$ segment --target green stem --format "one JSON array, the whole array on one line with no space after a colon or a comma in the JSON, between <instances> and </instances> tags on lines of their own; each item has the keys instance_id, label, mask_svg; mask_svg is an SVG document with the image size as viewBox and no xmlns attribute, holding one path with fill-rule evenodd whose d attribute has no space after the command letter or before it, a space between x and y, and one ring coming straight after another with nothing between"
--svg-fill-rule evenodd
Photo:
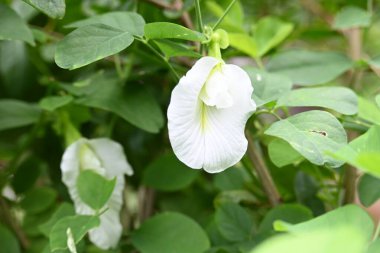
<instances>
[{"instance_id":1,"label":"green stem","mask_svg":"<svg viewBox=\"0 0 380 253\"><path fill-rule=\"evenodd\" d=\"M204 28L201 14L200 4L199 0L195 0L195 5L197 20L198 21L199 31L203 33L204 32Z\"/></svg>"},{"instance_id":2,"label":"green stem","mask_svg":"<svg viewBox=\"0 0 380 253\"><path fill-rule=\"evenodd\" d=\"M256 63L261 70L265 70L265 67L260 57L256 57L255 59Z\"/></svg>"},{"instance_id":3,"label":"green stem","mask_svg":"<svg viewBox=\"0 0 380 253\"><path fill-rule=\"evenodd\" d=\"M118 74L120 80L121 80L125 79L125 75L122 69L121 59L120 58L119 54L115 54L114 57L114 61L116 70Z\"/></svg>"},{"instance_id":4,"label":"green stem","mask_svg":"<svg viewBox=\"0 0 380 253\"><path fill-rule=\"evenodd\" d=\"M220 24L231 9L237 0L232 0L231 2L223 14L216 23L213 27L213 30L215 30Z\"/></svg>"},{"instance_id":5,"label":"green stem","mask_svg":"<svg viewBox=\"0 0 380 253\"><path fill-rule=\"evenodd\" d=\"M158 57L164 62L172 73L174 78L176 82L178 82L180 78L178 74L173 67L169 62L167 58L166 58L152 46L145 40L137 37L134 38L139 41L145 45Z\"/></svg>"},{"instance_id":6,"label":"green stem","mask_svg":"<svg viewBox=\"0 0 380 253\"><path fill-rule=\"evenodd\" d=\"M367 0L367 9L368 11L372 16L373 12L373 0Z\"/></svg>"},{"instance_id":7,"label":"green stem","mask_svg":"<svg viewBox=\"0 0 380 253\"><path fill-rule=\"evenodd\" d=\"M256 113L256 115L265 114L269 114L275 117L276 119L281 120L283 119L276 113L272 111L265 109L261 109L263 110L256 111L255 115Z\"/></svg>"}]
</instances>

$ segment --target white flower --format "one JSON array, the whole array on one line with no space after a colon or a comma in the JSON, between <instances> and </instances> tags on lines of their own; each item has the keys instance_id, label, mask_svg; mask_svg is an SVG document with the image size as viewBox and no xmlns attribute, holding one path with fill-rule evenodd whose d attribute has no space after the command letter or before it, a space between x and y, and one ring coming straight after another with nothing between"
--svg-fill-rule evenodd
<instances>
[{"instance_id":1,"label":"white flower","mask_svg":"<svg viewBox=\"0 0 380 253\"><path fill-rule=\"evenodd\" d=\"M89 231L90 240L97 246L102 249L108 249L116 246L121 236L122 228L120 221L120 212L123 202L124 174L133 175L132 167L128 164L121 145L111 140L103 138L89 140L85 139L80 139L69 146L64 153L61 163L62 179L68 189L75 206L76 213L86 215L92 215L96 212L81 200L79 196L76 184L80 171L84 169L90 169L103 176L109 179L117 178L116 184L113 192L106 205L109 209L100 216L100 226Z\"/></svg>"},{"instance_id":2,"label":"white flower","mask_svg":"<svg viewBox=\"0 0 380 253\"><path fill-rule=\"evenodd\" d=\"M210 173L220 172L237 163L245 154L247 147L247 141L244 134L245 124L257 107L251 98L253 90L250 79L246 72L236 65L227 64L213 57L204 57L198 60L195 64L179 82L173 91L168 111L168 125L170 142L177 157L188 166L195 169L203 168Z\"/></svg>"}]
</instances>

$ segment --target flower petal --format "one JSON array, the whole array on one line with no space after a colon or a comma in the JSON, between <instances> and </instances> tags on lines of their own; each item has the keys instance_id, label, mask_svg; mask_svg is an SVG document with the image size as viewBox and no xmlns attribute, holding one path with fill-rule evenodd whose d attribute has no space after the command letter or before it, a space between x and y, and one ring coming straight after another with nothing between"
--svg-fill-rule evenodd
<instances>
[{"instance_id":1,"label":"flower petal","mask_svg":"<svg viewBox=\"0 0 380 253\"><path fill-rule=\"evenodd\" d=\"M127 160L123 150L122 146L118 143L106 138L98 138L89 140L89 144L90 144L93 150L99 157L103 165L107 169L105 174L111 178L118 175L122 174L126 174L130 176L133 174L133 171Z\"/></svg>"},{"instance_id":2,"label":"flower petal","mask_svg":"<svg viewBox=\"0 0 380 253\"><path fill-rule=\"evenodd\" d=\"M81 150L85 144L92 150L100 161L101 167L97 168L92 168L98 173L108 178L117 178L114 190L106 205L108 209L105 213L100 216L101 223L99 227L92 229L89 233L91 241L97 246L102 249L115 248L121 236L122 230L120 219L120 211L122 207L123 200L124 178L124 174L132 174L132 169L127 161L120 144L104 138L90 140L81 139L70 145L66 150L63 156L61 164L62 175L62 179L68 189L75 206L76 213L87 215L94 215L96 212L87 205L80 199L76 184L80 171L81 157Z\"/></svg>"},{"instance_id":3,"label":"flower petal","mask_svg":"<svg viewBox=\"0 0 380 253\"><path fill-rule=\"evenodd\" d=\"M210 173L214 173L222 171L235 164L242 158L246 151L247 147L247 141L245 137L244 132L246 122L255 110L256 106L254 102L251 98L253 90L250 80L246 72L239 67L231 64L226 64L222 65L222 71L226 79L225 82L229 83L229 92L233 100L233 106L219 109L215 107L206 106L199 98L200 90L202 86L199 82L204 81L204 78L194 78L194 76L205 76L205 72L210 73L211 64L204 66L202 70L197 65L203 58L194 65L185 77L181 79L179 83L173 91L171 101L168 110L168 120L169 136L174 152L180 160L190 167L198 169L203 168Z\"/></svg>"},{"instance_id":4,"label":"flower petal","mask_svg":"<svg viewBox=\"0 0 380 253\"><path fill-rule=\"evenodd\" d=\"M168 124L170 141L174 151L179 159L191 168L198 169L203 167L204 154L202 149L196 147L203 145L201 133L201 126L199 123L199 94L211 71L219 62L218 60L212 57L203 57L195 63L195 65L187 72L186 76L181 78L178 85L173 89L170 103L168 109ZM192 140L200 141L196 143Z\"/></svg>"}]
</instances>

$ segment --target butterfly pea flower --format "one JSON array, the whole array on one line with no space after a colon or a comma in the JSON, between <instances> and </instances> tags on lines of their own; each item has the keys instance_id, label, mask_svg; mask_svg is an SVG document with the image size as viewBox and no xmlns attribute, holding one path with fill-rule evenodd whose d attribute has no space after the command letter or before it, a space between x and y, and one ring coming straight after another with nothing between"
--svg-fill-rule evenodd
<instances>
[{"instance_id":1,"label":"butterfly pea flower","mask_svg":"<svg viewBox=\"0 0 380 253\"><path fill-rule=\"evenodd\" d=\"M203 169L210 173L220 172L239 162L246 152L248 143L244 133L246 122L256 109L256 104L251 98L253 90L250 79L246 72L238 66L231 64L226 64L220 59L208 56L200 58L189 71L180 80L177 86L173 89L167 114L168 122L169 138L174 152L179 159L188 166L194 169Z\"/></svg>"},{"instance_id":2,"label":"butterfly pea flower","mask_svg":"<svg viewBox=\"0 0 380 253\"><path fill-rule=\"evenodd\" d=\"M116 184L111 196L106 204L107 210L100 215L100 226L89 231L89 235L90 241L100 248L105 249L115 248L122 234L122 228L120 220L120 213L123 201L124 178L124 174L132 175L133 171L126 158L121 145L107 138L101 138L88 140L88 139L81 138L70 145L65 151L61 162L62 180L67 187L71 198L74 203L76 213L84 215L93 215L97 212L83 202L79 195L77 187L77 179L81 170L90 169L108 179L112 179L116 177Z\"/></svg>"}]
</instances>

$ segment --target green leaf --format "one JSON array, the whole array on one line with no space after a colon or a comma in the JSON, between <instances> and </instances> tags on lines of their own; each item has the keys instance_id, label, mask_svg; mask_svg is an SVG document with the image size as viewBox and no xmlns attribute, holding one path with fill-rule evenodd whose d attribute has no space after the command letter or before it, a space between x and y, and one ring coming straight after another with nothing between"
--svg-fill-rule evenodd
<instances>
[{"instance_id":1,"label":"green leaf","mask_svg":"<svg viewBox=\"0 0 380 253\"><path fill-rule=\"evenodd\" d=\"M370 244L368 249L366 253L376 253L380 252L380 239L377 239Z\"/></svg>"},{"instance_id":2,"label":"green leaf","mask_svg":"<svg viewBox=\"0 0 380 253\"><path fill-rule=\"evenodd\" d=\"M159 252L172 253L201 253L206 251L210 246L209 240L205 232L198 224L188 217L178 213L173 213L169 212L156 215L143 223L141 227L133 232L131 237L132 243L140 253L155 253Z\"/></svg>"},{"instance_id":3,"label":"green leaf","mask_svg":"<svg viewBox=\"0 0 380 253\"><path fill-rule=\"evenodd\" d=\"M380 161L380 126L376 125L369 129L366 133L355 139L347 145L332 154L336 158L346 162L362 170L375 176L380 177L380 169L378 165Z\"/></svg>"},{"instance_id":4,"label":"green leaf","mask_svg":"<svg viewBox=\"0 0 380 253\"><path fill-rule=\"evenodd\" d=\"M252 58L256 58L258 56L258 52L256 42L254 39L247 34L243 33L230 33L228 34L229 38L230 46L235 48L244 53L252 57Z\"/></svg>"},{"instance_id":5,"label":"green leaf","mask_svg":"<svg viewBox=\"0 0 380 253\"><path fill-rule=\"evenodd\" d=\"M313 214L309 209L302 205L298 204L284 204L277 206L269 211L265 216L259 227L259 232L267 232L273 230L273 223L277 220L281 220L292 224L296 224L302 222L304 222L313 218Z\"/></svg>"},{"instance_id":6,"label":"green leaf","mask_svg":"<svg viewBox=\"0 0 380 253\"><path fill-rule=\"evenodd\" d=\"M86 65L117 53L128 47L134 40L133 35L129 32L101 24L94 24L91 25L80 27L66 36L57 44L55 56L55 62L59 67L72 70Z\"/></svg>"},{"instance_id":7,"label":"green leaf","mask_svg":"<svg viewBox=\"0 0 380 253\"><path fill-rule=\"evenodd\" d=\"M272 141L271 141L268 146L268 153L271 160L277 167L283 167L291 164L302 159L302 156L287 142L281 139L276 139Z\"/></svg>"},{"instance_id":8,"label":"green leaf","mask_svg":"<svg viewBox=\"0 0 380 253\"><path fill-rule=\"evenodd\" d=\"M66 26L66 27L71 28L77 28L86 26L90 25L101 24L109 26L118 29L122 31L128 32L136 36L144 36L144 28L145 22L142 16L134 12L124 12L119 11L117 12L110 12L100 15L93 16L87 19L77 21Z\"/></svg>"},{"instance_id":9,"label":"green leaf","mask_svg":"<svg viewBox=\"0 0 380 253\"><path fill-rule=\"evenodd\" d=\"M44 97L44 98L40 100L39 105L42 109L49 111L53 111L70 103L73 101L73 97L71 96L66 95L64 96L54 96Z\"/></svg>"},{"instance_id":10,"label":"green leaf","mask_svg":"<svg viewBox=\"0 0 380 253\"><path fill-rule=\"evenodd\" d=\"M333 28L338 29L347 29L355 27L367 27L370 25L371 21L371 14L365 10L362 9L357 7L351 6L346 6L337 13L334 20L333 27Z\"/></svg>"},{"instance_id":11,"label":"green leaf","mask_svg":"<svg viewBox=\"0 0 380 253\"><path fill-rule=\"evenodd\" d=\"M85 96L76 100L77 103L91 107L97 108L113 112L130 123L150 133L158 133L164 123L163 115L159 105L151 93L140 87L137 89L126 92L114 77L110 77L106 75L99 77L95 80L87 87L76 89L79 91L85 92ZM103 92L98 92L100 90Z\"/></svg>"},{"instance_id":12,"label":"green leaf","mask_svg":"<svg viewBox=\"0 0 380 253\"><path fill-rule=\"evenodd\" d=\"M334 52L318 52L302 50L290 50L278 54L271 58L267 66L270 72L282 74L291 78L294 84L303 85L313 85L325 83L333 80L351 68L353 65L352 61L343 54Z\"/></svg>"},{"instance_id":13,"label":"green leaf","mask_svg":"<svg viewBox=\"0 0 380 253\"><path fill-rule=\"evenodd\" d=\"M235 203L229 202L231 203L223 203L217 208L215 216L215 221L217 225L219 231L224 238L230 241L235 242L243 241L247 240L251 238L254 226L252 219L249 214L244 208L239 205Z\"/></svg>"},{"instance_id":14,"label":"green leaf","mask_svg":"<svg viewBox=\"0 0 380 253\"><path fill-rule=\"evenodd\" d=\"M376 96L375 99L378 106L380 109L380 94Z\"/></svg>"},{"instance_id":15,"label":"green leaf","mask_svg":"<svg viewBox=\"0 0 380 253\"><path fill-rule=\"evenodd\" d=\"M10 99L0 99L0 131L12 128L20 127L32 124L38 121L41 112L39 108L33 104L30 104L22 101Z\"/></svg>"},{"instance_id":16,"label":"green leaf","mask_svg":"<svg viewBox=\"0 0 380 253\"><path fill-rule=\"evenodd\" d=\"M259 107L268 103L276 100L284 94L290 91L292 87L292 83L290 79L285 76L277 74L268 73L268 72L251 67L244 67L249 76L251 80L254 90L252 97L258 107Z\"/></svg>"},{"instance_id":17,"label":"green leaf","mask_svg":"<svg viewBox=\"0 0 380 253\"><path fill-rule=\"evenodd\" d=\"M0 223L0 243L1 241L0 253L19 253L21 252L18 240L17 239L7 228Z\"/></svg>"},{"instance_id":18,"label":"green leaf","mask_svg":"<svg viewBox=\"0 0 380 253\"><path fill-rule=\"evenodd\" d=\"M222 28L228 32L244 32L243 26L244 24L244 11L242 6L238 0L232 7L222 21L218 27ZM217 19L221 18L224 14L226 9L230 3L230 1L223 1L220 0L216 1L205 1L206 10L210 13L214 15Z\"/></svg>"},{"instance_id":19,"label":"green leaf","mask_svg":"<svg viewBox=\"0 0 380 253\"><path fill-rule=\"evenodd\" d=\"M64 18L66 5L65 4L65 0L22 0L24 1L31 5L45 14L54 19L60 19Z\"/></svg>"},{"instance_id":20,"label":"green leaf","mask_svg":"<svg viewBox=\"0 0 380 253\"><path fill-rule=\"evenodd\" d=\"M173 153L169 153L161 156L148 166L144 171L143 179L143 183L155 189L163 191L176 191L188 187L199 175L199 171L189 168L184 164L179 161Z\"/></svg>"},{"instance_id":21,"label":"green leaf","mask_svg":"<svg viewBox=\"0 0 380 253\"><path fill-rule=\"evenodd\" d=\"M358 186L358 192L360 200L363 205L367 207L371 206L374 203L379 199L380 199L380 179L367 174L364 174L360 179Z\"/></svg>"},{"instance_id":22,"label":"green leaf","mask_svg":"<svg viewBox=\"0 0 380 253\"><path fill-rule=\"evenodd\" d=\"M276 107L286 106L293 107L304 107L311 106L322 107L334 110L342 114L349 115L355 115L358 111L358 99L355 93L351 89L343 87L318 87L316 88L304 88L293 90L288 93L284 94L277 102Z\"/></svg>"},{"instance_id":23,"label":"green leaf","mask_svg":"<svg viewBox=\"0 0 380 253\"><path fill-rule=\"evenodd\" d=\"M275 223L275 229L280 228L280 231L288 231L294 233L300 234L315 231L322 229L335 229L346 226L348 228L359 229L357 230L362 231L364 237L368 242L371 240L374 228L374 225L372 219L367 212L360 207L356 205L348 205L336 209L311 220L301 223L293 225L279 221Z\"/></svg>"},{"instance_id":24,"label":"green leaf","mask_svg":"<svg viewBox=\"0 0 380 253\"><path fill-rule=\"evenodd\" d=\"M254 38L256 42L259 56L262 56L278 45L289 36L292 31L294 27L292 23L285 22L275 17L270 17L270 16L259 20L257 24L254 31Z\"/></svg>"},{"instance_id":25,"label":"green leaf","mask_svg":"<svg viewBox=\"0 0 380 253\"><path fill-rule=\"evenodd\" d=\"M244 188L245 183L249 180L250 176L247 174L243 168L241 168L233 166L229 169L222 172L216 174L213 178L215 187L222 191L239 190Z\"/></svg>"},{"instance_id":26,"label":"green leaf","mask_svg":"<svg viewBox=\"0 0 380 253\"><path fill-rule=\"evenodd\" d=\"M197 41L201 42L207 40L204 34L189 29L180 25L172 23L166 22L155 22L153 23L149 23L145 25L144 30L144 34L146 38L151 39L179 39L193 41Z\"/></svg>"},{"instance_id":27,"label":"green leaf","mask_svg":"<svg viewBox=\"0 0 380 253\"><path fill-rule=\"evenodd\" d=\"M296 236L292 234L286 234L274 237L261 244L249 253L306 253L364 253L367 246L363 237L361 230L343 226L344 227L331 229L327 228L315 231L305 232Z\"/></svg>"},{"instance_id":28,"label":"green leaf","mask_svg":"<svg viewBox=\"0 0 380 253\"><path fill-rule=\"evenodd\" d=\"M297 151L312 163L319 165L325 165L333 167L338 167L342 165L342 162L333 158L326 153L329 152L334 152L345 145L347 142L347 136L343 127L340 123L334 116L327 112L314 110L301 113L292 116L286 119L273 123L265 132L265 134L280 138L286 141Z\"/></svg>"},{"instance_id":29,"label":"green leaf","mask_svg":"<svg viewBox=\"0 0 380 253\"><path fill-rule=\"evenodd\" d=\"M54 225L50 233L50 238L49 236L50 244L50 248L52 252L58 251L59 250L63 250L67 249L67 234L66 232L69 227L72 232L74 239L76 245L86 234L89 230L100 225L100 218L96 216L78 215L75 216L68 216L61 219Z\"/></svg>"},{"instance_id":30,"label":"green leaf","mask_svg":"<svg viewBox=\"0 0 380 253\"><path fill-rule=\"evenodd\" d=\"M80 171L76 184L79 196L83 202L95 210L99 210L106 204L113 192L116 182L116 176L114 179L110 180L107 179L95 172L90 169L87 169Z\"/></svg>"},{"instance_id":31,"label":"green leaf","mask_svg":"<svg viewBox=\"0 0 380 253\"><path fill-rule=\"evenodd\" d=\"M188 47L184 46L184 45L167 40L156 40L155 43L164 54L167 58L179 56L185 56L189 57L200 58L201 54L198 53Z\"/></svg>"},{"instance_id":32,"label":"green leaf","mask_svg":"<svg viewBox=\"0 0 380 253\"><path fill-rule=\"evenodd\" d=\"M49 237L51 231L54 225L61 219L68 216L72 216L75 215L75 211L73 205L69 203L65 202L63 202L57 209L53 214L48 221L39 226L39 230L47 237Z\"/></svg>"},{"instance_id":33,"label":"green leaf","mask_svg":"<svg viewBox=\"0 0 380 253\"><path fill-rule=\"evenodd\" d=\"M376 124L380 125L380 108L375 105L374 103L367 99L362 97L359 97L358 104L358 116L363 119Z\"/></svg>"},{"instance_id":34,"label":"green leaf","mask_svg":"<svg viewBox=\"0 0 380 253\"><path fill-rule=\"evenodd\" d=\"M35 214L40 213L52 206L56 199L57 195L57 194L53 189L46 187L39 187L41 188L36 188L31 190L26 193L25 197L21 200L20 204L23 209L27 212L31 214Z\"/></svg>"},{"instance_id":35,"label":"green leaf","mask_svg":"<svg viewBox=\"0 0 380 253\"><path fill-rule=\"evenodd\" d=\"M33 46L35 45L33 35L31 31L27 25L21 17L13 10L4 4L0 3L0 40L19 40L24 41L28 43Z\"/></svg>"}]
</instances>

